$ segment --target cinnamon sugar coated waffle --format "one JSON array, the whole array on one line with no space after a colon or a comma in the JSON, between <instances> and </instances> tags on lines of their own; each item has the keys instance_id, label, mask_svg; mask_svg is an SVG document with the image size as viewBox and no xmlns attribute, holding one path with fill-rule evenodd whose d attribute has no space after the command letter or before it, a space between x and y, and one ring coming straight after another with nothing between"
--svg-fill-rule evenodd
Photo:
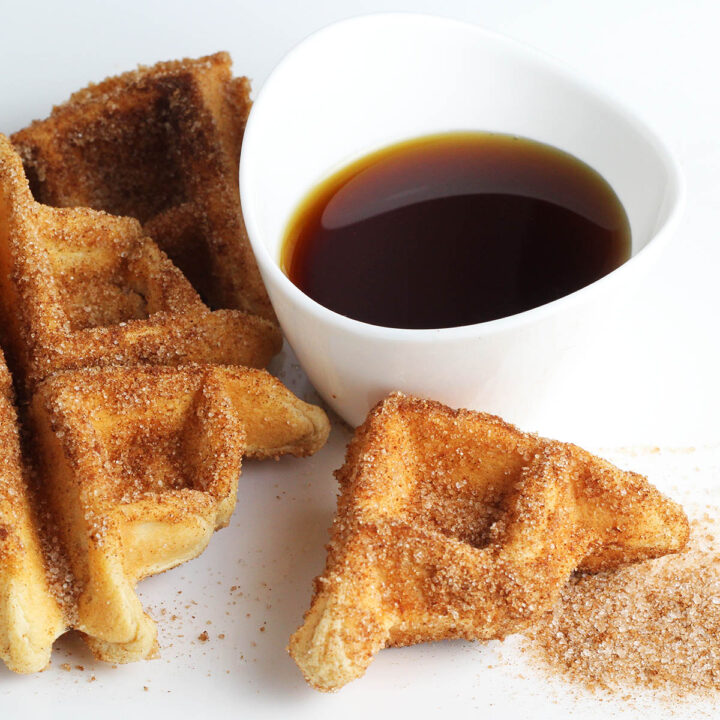
<instances>
[{"instance_id":1,"label":"cinnamon sugar coated waffle","mask_svg":"<svg viewBox=\"0 0 720 720\"><path fill-rule=\"evenodd\" d=\"M0 457L0 657L12 671L25 673L40 670L48 664L53 641L65 628L63 613L57 598L51 591L52 579L45 564L37 518L30 493L28 469L24 466L21 455L17 418L13 402L11 379L0 350L0 441L3 451Z\"/></svg>"},{"instance_id":2,"label":"cinnamon sugar coated waffle","mask_svg":"<svg viewBox=\"0 0 720 720\"><path fill-rule=\"evenodd\" d=\"M7 138L0 134L0 336L21 397L19 420L14 407L12 379L0 351L0 440L6 450L0 463L0 658L15 672L35 672L48 664L54 640L69 629L80 631L97 659L123 663L154 656L157 646L155 622L145 613L134 589L138 581L199 555L216 529L226 526L235 505L242 457L275 458L283 454L310 455L325 444L330 430L324 411L300 400L267 372L242 366L262 367L281 349L282 337L244 234L235 173L249 104L247 79L231 79L229 57L223 53L199 60L165 63L114 78L75 94L68 104L14 138L24 157L37 202L19 155ZM152 234L182 267L178 268L148 234ZM197 290L217 308L208 308Z\"/></svg>"},{"instance_id":3,"label":"cinnamon sugar coated waffle","mask_svg":"<svg viewBox=\"0 0 720 720\"><path fill-rule=\"evenodd\" d=\"M132 365L140 363L176 365L199 361L263 367L281 347L282 339L278 326L262 318L236 310L210 311L180 272L135 221L84 208L55 209L33 201L20 159L6 138L0 134L0 313L11 367L19 371L27 391L55 371L101 365Z\"/></svg>"},{"instance_id":4,"label":"cinnamon sugar coated waffle","mask_svg":"<svg viewBox=\"0 0 720 720\"><path fill-rule=\"evenodd\" d=\"M241 309L274 321L274 314L262 282L242 220L237 180L241 141L250 106L248 78L232 78L230 56L223 52L199 59L164 62L113 77L73 94L66 103L55 108L48 119L36 122L12 136L26 166L36 200L59 207L82 206L137 218L145 229L180 268L210 307Z\"/></svg>"},{"instance_id":5,"label":"cinnamon sugar coated waffle","mask_svg":"<svg viewBox=\"0 0 720 720\"><path fill-rule=\"evenodd\" d=\"M375 407L348 446L345 465L336 473L341 490L324 573L316 579L314 597L301 628L291 637L289 651L310 684L323 691L335 690L363 674L379 649L449 638L490 639L521 631L551 608L574 569L597 571L681 550L688 539L688 521L680 506L660 494L642 475L623 471L577 447L526 434L490 415L460 410L396 393Z\"/></svg>"},{"instance_id":6,"label":"cinnamon sugar coated waffle","mask_svg":"<svg viewBox=\"0 0 720 720\"><path fill-rule=\"evenodd\" d=\"M24 481L18 452L4 465L0 527L11 527L2 534L2 604L0 608L0 655L11 669L26 673L46 666L54 639L70 628L80 630L97 658L113 662L127 662L153 656L156 650L156 625L144 612L133 587L140 579L175 566L202 553L215 529L225 526L234 507L242 455L263 458L289 453L303 457L324 445L330 426L322 410L301 401L265 371L211 366L194 366L189 368L155 367L89 369L59 373L39 385L30 405L28 426L33 432L32 448L38 480L30 493ZM5 400L1 433L17 438L11 403ZM35 537L39 527L44 530L43 544ZM41 519L31 519L31 507L36 507ZM5 568L18 566L17 579Z\"/></svg>"}]
</instances>

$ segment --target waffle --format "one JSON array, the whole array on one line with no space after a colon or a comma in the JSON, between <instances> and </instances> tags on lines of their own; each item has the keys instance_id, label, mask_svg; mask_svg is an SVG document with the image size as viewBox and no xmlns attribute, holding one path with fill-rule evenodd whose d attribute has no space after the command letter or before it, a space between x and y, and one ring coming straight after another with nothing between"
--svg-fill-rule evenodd
<instances>
[{"instance_id":1,"label":"waffle","mask_svg":"<svg viewBox=\"0 0 720 720\"><path fill-rule=\"evenodd\" d=\"M50 117L14 134L11 138L22 155L36 200L57 207L83 206L136 218L183 272L210 307L240 309L274 321L274 315L253 256L242 219L238 189L238 167L242 137L250 105L248 79L231 77L231 59L226 52L198 59L166 62L111 78L73 94L66 103L54 108Z\"/></svg>"},{"instance_id":2,"label":"waffle","mask_svg":"<svg viewBox=\"0 0 720 720\"><path fill-rule=\"evenodd\" d=\"M46 569L38 528L37 515L31 503L28 472L22 461L16 413L13 404L11 378L0 350L0 440L3 450L0 460L0 657L12 671L25 673L40 670L49 662L52 642L65 628L63 612L51 590L51 580Z\"/></svg>"},{"instance_id":3,"label":"waffle","mask_svg":"<svg viewBox=\"0 0 720 720\"><path fill-rule=\"evenodd\" d=\"M688 522L681 508L661 494L639 474L624 472L576 447L525 434L493 416L466 411L453 411L439 404L394 393L372 411L348 447L345 465L336 473L341 487L325 571L315 582L315 595L302 627L291 637L289 651L310 684L323 691L334 690L362 675L380 648L451 638L488 640L522 630L552 607L573 570L596 571L681 550L688 537Z\"/></svg>"},{"instance_id":4,"label":"waffle","mask_svg":"<svg viewBox=\"0 0 720 720\"><path fill-rule=\"evenodd\" d=\"M181 273L132 218L115 217L89 209L56 209L34 202L19 158L6 138L0 134L0 313L10 365L20 376L28 395L40 381L57 371L92 366L150 364L173 365L208 362L263 367L281 347L282 339L278 327L265 319L236 310L210 311Z\"/></svg>"},{"instance_id":5,"label":"waffle","mask_svg":"<svg viewBox=\"0 0 720 720\"><path fill-rule=\"evenodd\" d=\"M156 625L144 612L134 587L140 579L175 566L202 553L215 529L226 526L234 506L242 457L266 458L288 453L301 456L313 453L325 443L330 427L323 410L301 401L265 371L211 366L184 367L99 368L59 373L39 384L28 409L28 426L33 432L33 452L38 480L29 494L19 455L14 412L7 393L2 406L2 435L8 452L0 498L0 655L12 670L28 672L40 669L49 661L53 640L68 629L80 630L97 659L124 663L156 654ZM41 545L35 531L41 527L45 538ZM9 391L9 377L6 370L4 387ZM40 520L34 519L31 507L36 507Z\"/></svg>"}]
</instances>

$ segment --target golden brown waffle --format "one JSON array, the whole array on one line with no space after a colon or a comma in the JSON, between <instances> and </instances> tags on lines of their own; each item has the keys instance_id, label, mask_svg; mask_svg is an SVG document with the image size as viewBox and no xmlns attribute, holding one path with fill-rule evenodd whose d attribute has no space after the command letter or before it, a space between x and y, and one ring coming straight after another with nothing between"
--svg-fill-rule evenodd
<instances>
[{"instance_id":1,"label":"golden brown waffle","mask_svg":"<svg viewBox=\"0 0 720 720\"><path fill-rule=\"evenodd\" d=\"M280 348L282 340L278 327L265 319L236 310L210 311L180 272L133 219L116 217L88 209L55 209L33 201L20 159L6 138L0 134L0 313L12 367L19 371L28 390L57 370L104 365L164 364L176 365L200 361L263 367Z\"/></svg>"},{"instance_id":2,"label":"golden brown waffle","mask_svg":"<svg viewBox=\"0 0 720 720\"><path fill-rule=\"evenodd\" d=\"M302 627L291 638L289 650L310 684L321 690L334 690L362 675L380 648L449 638L492 639L522 630L553 606L573 570L600 570L680 550L688 538L688 522L680 506L662 496L643 476L621 470L575 446L528 435L492 416L468 411L454 411L439 404L394 393L372 411L349 445L345 465L337 473L341 488L325 572L315 580L315 595Z\"/></svg>"},{"instance_id":3,"label":"golden brown waffle","mask_svg":"<svg viewBox=\"0 0 720 720\"><path fill-rule=\"evenodd\" d=\"M11 136L22 155L36 200L57 207L83 206L137 218L212 308L242 309L274 321L274 315L253 256L242 219L238 189L238 167L242 137L250 105L248 79L231 77L231 59L226 52L202 58L162 63L113 77L75 93L66 103L53 109L51 116Z\"/></svg>"},{"instance_id":4,"label":"golden brown waffle","mask_svg":"<svg viewBox=\"0 0 720 720\"><path fill-rule=\"evenodd\" d=\"M2 450L0 457L0 657L12 671L24 673L40 670L48 664L53 640L65 630L65 623L62 610L51 588L51 579L46 566L38 530L37 509L32 506L28 472L22 461L16 413L13 404L11 379L0 350L0 443Z\"/></svg>"},{"instance_id":5,"label":"golden brown waffle","mask_svg":"<svg viewBox=\"0 0 720 720\"><path fill-rule=\"evenodd\" d=\"M0 599L0 655L13 670L25 672L41 669L49 659L53 640L69 628L80 630L98 659L123 663L152 656L156 649L156 625L144 612L134 587L140 579L175 566L202 553L215 529L225 526L234 507L242 455L263 459L289 453L300 456L311 454L325 443L330 425L322 410L299 400L266 371L210 366L191 367L100 368L58 373L38 386L29 408L29 427L33 432L37 477L32 504L23 481L12 404L6 399L2 409L0 435L12 452L6 456L0 495ZM41 525L45 536L42 552L35 532ZM41 521L34 518L30 506L40 508Z\"/></svg>"}]
</instances>

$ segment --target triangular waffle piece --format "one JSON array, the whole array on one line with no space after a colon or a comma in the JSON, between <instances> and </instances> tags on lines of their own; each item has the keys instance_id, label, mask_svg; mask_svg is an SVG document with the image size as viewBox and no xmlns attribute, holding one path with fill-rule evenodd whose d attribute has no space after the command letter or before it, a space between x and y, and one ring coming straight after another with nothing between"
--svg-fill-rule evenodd
<instances>
[{"instance_id":1,"label":"triangular waffle piece","mask_svg":"<svg viewBox=\"0 0 720 720\"><path fill-rule=\"evenodd\" d=\"M18 370L27 389L57 370L113 364L156 364L175 365L196 362L211 362L263 367L280 348L282 341L278 326L259 317L235 310L210 311L180 272L133 219L116 217L88 209L55 209L33 201L20 159L6 138L0 134L0 315L3 321L11 368Z\"/></svg>"},{"instance_id":2,"label":"triangular waffle piece","mask_svg":"<svg viewBox=\"0 0 720 720\"><path fill-rule=\"evenodd\" d=\"M58 597L63 617L43 585L42 560L31 530L38 522L7 515L5 500L0 506L2 534L0 562L0 584L5 602L0 611L0 655L15 670L36 670L47 664L53 640L68 628L80 629L96 657L111 662L126 662L153 656L156 646L156 624L144 613L134 588L138 580L175 566L202 553L214 530L226 524L234 506L242 455L263 459L289 453L300 456L313 453L325 443L330 427L323 410L301 401L265 371L207 366L186 368L160 367L92 369L59 373L39 385L29 409L37 456L36 503L45 509L42 522L54 543L48 542L47 572L69 578ZM5 467L11 493L21 492L19 463L14 460ZM14 504L25 513L26 501ZM12 575L16 566L19 580Z\"/></svg>"},{"instance_id":3,"label":"triangular waffle piece","mask_svg":"<svg viewBox=\"0 0 720 720\"><path fill-rule=\"evenodd\" d=\"M11 379L0 350L0 443L2 450L0 461L0 657L12 671L23 673L33 672L43 669L49 662L52 642L65 628L63 613L51 589L40 539L37 532L38 525L36 510L32 505L27 472L22 462L16 414L13 404Z\"/></svg>"},{"instance_id":4,"label":"triangular waffle piece","mask_svg":"<svg viewBox=\"0 0 720 720\"><path fill-rule=\"evenodd\" d=\"M48 120L38 121L11 137L22 155L36 200L59 207L84 206L137 218L183 272L211 308L236 308L274 320L274 315L255 262L242 219L238 189L238 166L242 136L250 107L248 79L231 77L231 59L226 52L202 58L162 63L113 77L75 93L66 103L55 108Z\"/></svg>"},{"instance_id":5,"label":"triangular waffle piece","mask_svg":"<svg viewBox=\"0 0 720 720\"><path fill-rule=\"evenodd\" d=\"M347 448L346 464L337 473L341 488L325 572L315 582L315 595L302 627L291 638L289 650L310 684L323 691L334 690L362 675L380 648L448 638L492 639L523 629L552 607L573 570L599 570L680 550L688 538L688 522L680 506L660 495L640 474L624 472L578 448L526 434L492 416L468 411L453 411L439 404L394 393L372 411Z\"/></svg>"}]
</instances>

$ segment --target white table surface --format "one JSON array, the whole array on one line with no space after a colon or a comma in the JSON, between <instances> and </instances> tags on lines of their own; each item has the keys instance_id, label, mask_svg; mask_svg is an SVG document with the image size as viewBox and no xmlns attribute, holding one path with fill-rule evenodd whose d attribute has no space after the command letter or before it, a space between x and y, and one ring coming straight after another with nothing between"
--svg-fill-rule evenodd
<instances>
[{"instance_id":1,"label":"white table surface","mask_svg":"<svg viewBox=\"0 0 720 720\"><path fill-rule=\"evenodd\" d=\"M627 446L693 447L695 453L608 453L626 466L646 472L662 487L684 493L718 484L720 457L720 345L717 315L720 310L720 172L720 41L720 3L712 1L605 0L591 3L568 0L420 0L401 2L346 0L220 0L161 2L24 2L0 0L0 132L14 132L87 83L144 63L229 49L238 74L250 75L256 89L286 51L313 30L340 18L373 11L404 10L446 15L484 25L554 55L628 105L663 136L680 160L688 185L688 207L675 240L619 320L615 337L587 349L595 364L572 376L556 402L569 416L597 417L591 448ZM31 677L16 677L0 667L0 714L4 717L82 717L88 715L148 717L156 711L185 717L205 710L217 717L384 717L392 712L421 718L429 715L551 718L567 713L584 717L662 717L669 709L641 699L633 706L604 702L543 678L528 667L512 640L499 644L446 643L382 652L365 677L332 697L308 690L283 648L308 604L311 580L324 564L323 544L334 506L335 485L330 471L341 464L347 432L336 426L329 446L311 460L247 465L241 479L238 507L230 528L219 533L201 558L141 584L141 595L160 626L161 660L113 668L94 662L76 637L61 639L50 670ZM272 366L299 395L313 395L288 351ZM678 717L689 717L700 706L683 706ZM196 639L204 629L211 635L207 644Z\"/></svg>"}]
</instances>

